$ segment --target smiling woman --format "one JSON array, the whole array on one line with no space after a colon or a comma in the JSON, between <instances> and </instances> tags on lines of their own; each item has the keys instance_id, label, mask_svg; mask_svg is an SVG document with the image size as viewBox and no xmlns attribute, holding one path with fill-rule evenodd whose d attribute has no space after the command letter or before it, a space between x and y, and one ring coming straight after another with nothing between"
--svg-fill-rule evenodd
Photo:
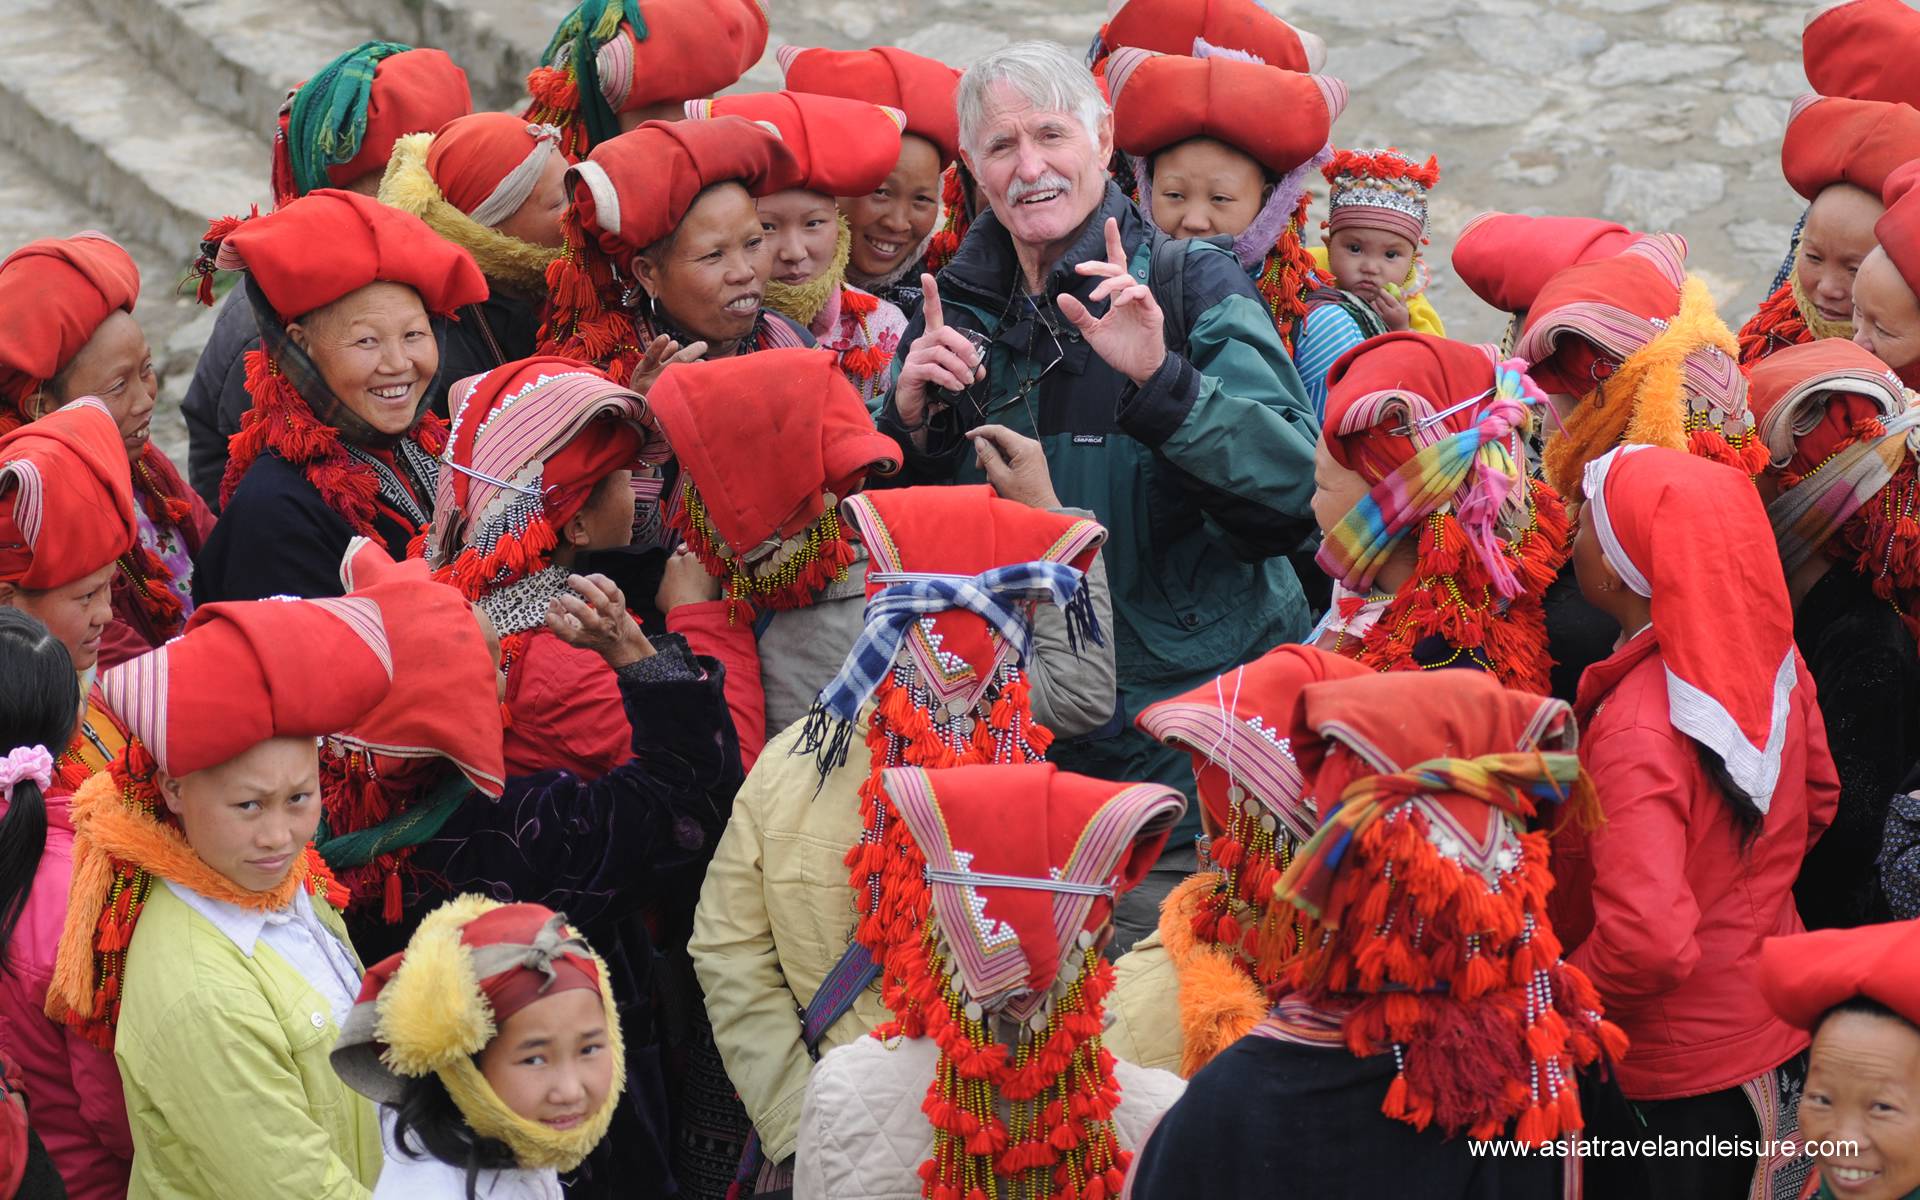
<instances>
[{"instance_id":1,"label":"smiling woman","mask_svg":"<svg viewBox=\"0 0 1920 1200\"><path fill-rule=\"evenodd\" d=\"M264 341L247 359L248 387L255 403L233 440L223 489L223 513L199 561L205 600L252 599L271 595L338 596L340 558L354 536L372 537L400 559L427 524L448 426L427 408L441 358L442 319L454 310L486 299L487 283L467 251L436 235L421 219L356 194L322 189L259 219L215 221L196 268L204 275L216 269L245 269L245 290Z\"/></svg>"}]
</instances>

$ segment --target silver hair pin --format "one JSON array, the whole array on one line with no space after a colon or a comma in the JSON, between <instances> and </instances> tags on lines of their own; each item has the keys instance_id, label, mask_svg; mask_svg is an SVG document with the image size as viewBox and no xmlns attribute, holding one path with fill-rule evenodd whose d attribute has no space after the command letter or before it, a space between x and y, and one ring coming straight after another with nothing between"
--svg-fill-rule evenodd
<instances>
[{"instance_id":1,"label":"silver hair pin","mask_svg":"<svg viewBox=\"0 0 1920 1200\"><path fill-rule=\"evenodd\" d=\"M541 489L513 484L509 482L459 464L449 457L442 460L444 465L461 474L532 499L540 499L543 494Z\"/></svg>"},{"instance_id":2,"label":"silver hair pin","mask_svg":"<svg viewBox=\"0 0 1920 1200\"><path fill-rule=\"evenodd\" d=\"M966 871L941 870L928 866L923 875L928 883L946 883L974 887L1004 887L1111 898L1116 897L1117 889L1113 884L1097 884L1024 876L1016 876Z\"/></svg>"},{"instance_id":3,"label":"silver hair pin","mask_svg":"<svg viewBox=\"0 0 1920 1200\"><path fill-rule=\"evenodd\" d=\"M1404 424L1390 431L1395 436L1411 436L1417 432L1423 432L1433 425L1458 412L1468 408L1495 394L1497 388L1491 387L1484 391L1416 421Z\"/></svg>"}]
</instances>

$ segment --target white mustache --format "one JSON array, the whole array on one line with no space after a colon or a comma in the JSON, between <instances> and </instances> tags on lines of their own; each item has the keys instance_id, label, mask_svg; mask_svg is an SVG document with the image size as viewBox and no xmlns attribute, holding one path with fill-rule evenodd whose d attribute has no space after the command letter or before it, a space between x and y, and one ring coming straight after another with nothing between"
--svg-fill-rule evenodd
<instances>
[{"instance_id":1,"label":"white mustache","mask_svg":"<svg viewBox=\"0 0 1920 1200\"><path fill-rule=\"evenodd\" d=\"M1033 182L1016 179L1010 182L1007 195L1008 204L1018 203L1028 195L1039 192L1050 191L1071 192L1072 182L1063 175L1049 172Z\"/></svg>"}]
</instances>

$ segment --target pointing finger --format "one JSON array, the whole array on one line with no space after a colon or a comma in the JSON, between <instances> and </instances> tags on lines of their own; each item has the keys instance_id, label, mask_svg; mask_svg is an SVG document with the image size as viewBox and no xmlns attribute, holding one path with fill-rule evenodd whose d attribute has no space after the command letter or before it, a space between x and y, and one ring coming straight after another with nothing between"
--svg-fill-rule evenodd
<instances>
[{"instance_id":1,"label":"pointing finger","mask_svg":"<svg viewBox=\"0 0 1920 1200\"><path fill-rule=\"evenodd\" d=\"M935 277L931 274L921 274L921 283L923 298L923 313L926 330L931 331L943 328L945 323L942 305Z\"/></svg>"}]
</instances>

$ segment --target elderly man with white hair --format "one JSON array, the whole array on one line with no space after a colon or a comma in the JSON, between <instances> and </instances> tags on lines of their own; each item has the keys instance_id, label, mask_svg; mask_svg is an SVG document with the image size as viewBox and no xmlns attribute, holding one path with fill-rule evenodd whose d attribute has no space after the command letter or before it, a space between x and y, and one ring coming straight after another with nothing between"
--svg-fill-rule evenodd
<instances>
[{"instance_id":1,"label":"elderly man with white hair","mask_svg":"<svg viewBox=\"0 0 1920 1200\"><path fill-rule=\"evenodd\" d=\"M1132 729L1132 719L1145 705L1194 686L1307 631L1307 605L1286 556L1312 537L1313 458L1319 427L1271 319L1230 249L1210 241L1169 241L1108 177L1113 118L1086 66L1052 43L1026 41L990 54L965 71L957 95L962 157L991 204L937 280L923 275L924 310L902 337L910 345L876 419L905 449L910 483L994 482L1041 469L1031 437L1037 439L1061 503L1090 510L1112 532L1106 548L1116 619L1120 706L1104 730L1059 744L1055 757L1069 769L1110 779L1155 780L1192 789L1187 760ZM1177 832L1161 870L1117 916L1120 948L1152 927L1159 898L1192 864L1191 838Z\"/></svg>"}]
</instances>

